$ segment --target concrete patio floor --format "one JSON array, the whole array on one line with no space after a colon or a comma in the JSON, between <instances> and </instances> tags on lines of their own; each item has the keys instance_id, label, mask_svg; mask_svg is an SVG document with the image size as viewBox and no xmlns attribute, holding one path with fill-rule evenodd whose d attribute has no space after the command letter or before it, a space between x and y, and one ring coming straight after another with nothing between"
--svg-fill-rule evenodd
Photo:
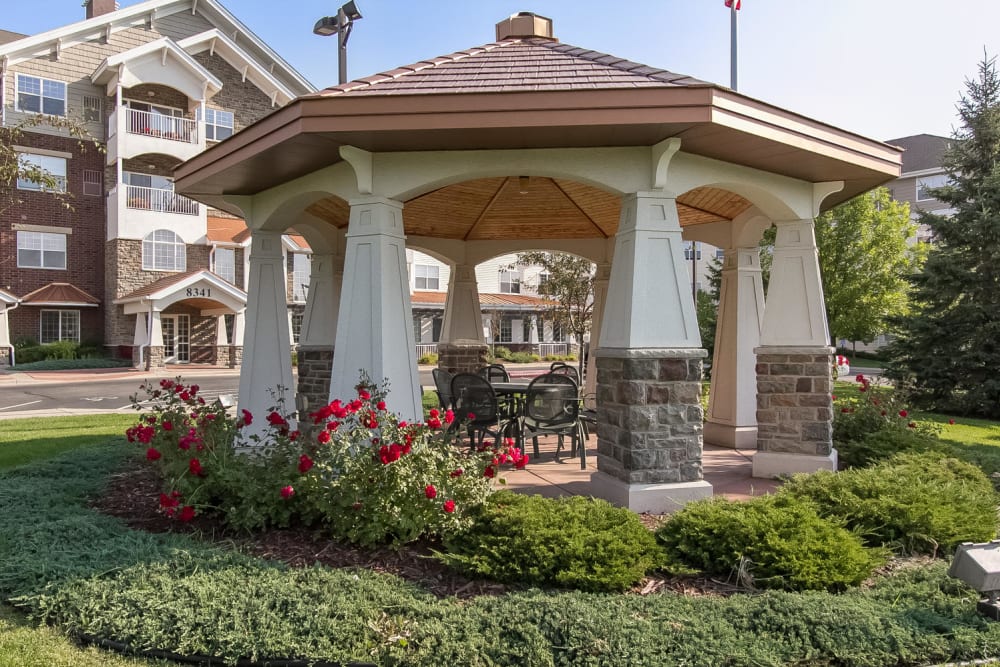
<instances>
[{"instance_id":1,"label":"concrete patio floor","mask_svg":"<svg viewBox=\"0 0 1000 667\"><path fill-rule=\"evenodd\" d=\"M580 469L579 458L571 458L568 453L569 440L557 461L555 457L557 441L554 436L539 439L540 456L535 460L530 440L526 444L525 450L533 457L524 471L504 470L503 475L507 482L506 488L516 491L554 497L573 495L590 495L589 487L590 475L597 470L596 435L592 434L588 441L586 469ZM703 465L704 477L713 487L714 495L734 500L743 500L770 492L781 486L777 480L759 479L751 477L753 450L738 450L706 445L703 454Z\"/></svg>"}]
</instances>

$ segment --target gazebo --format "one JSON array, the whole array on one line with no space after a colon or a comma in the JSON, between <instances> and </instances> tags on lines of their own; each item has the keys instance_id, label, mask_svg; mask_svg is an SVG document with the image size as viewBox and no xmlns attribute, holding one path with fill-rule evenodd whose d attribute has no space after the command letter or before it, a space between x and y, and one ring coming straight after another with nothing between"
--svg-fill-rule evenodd
<instances>
[{"instance_id":1,"label":"gazebo","mask_svg":"<svg viewBox=\"0 0 1000 667\"><path fill-rule=\"evenodd\" d=\"M831 356L812 219L822 210L899 176L900 150L738 94L725 87L560 42L552 36L552 20L523 12L496 24L496 42L397 68L303 97L177 168L176 191L244 218L253 235L239 407L258 412L273 404L276 387L287 407L294 404L280 234L294 228L313 248L312 272L299 349L299 394L311 404L353 394L361 370L390 382L390 408L408 418L420 418L421 406L405 255L408 246L453 265L444 318L439 364L456 371L477 368L485 351L474 266L497 255L531 249L573 253L597 263L597 284L588 391L596 392L598 407L598 470L591 479L592 493L637 510L665 511L712 492L702 476L702 442L756 449L755 477L837 467L831 439ZM704 356L682 252L690 239L724 248L720 311L708 414L704 416L699 400ZM765 301L758 257L758 241L770 225L777 227L771 281Z\"/></svg>"}]
</instances>

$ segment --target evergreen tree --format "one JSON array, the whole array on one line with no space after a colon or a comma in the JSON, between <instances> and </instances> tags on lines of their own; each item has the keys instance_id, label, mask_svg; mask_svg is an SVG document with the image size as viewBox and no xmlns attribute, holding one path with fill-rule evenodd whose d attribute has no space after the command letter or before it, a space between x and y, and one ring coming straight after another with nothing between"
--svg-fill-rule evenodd
<instances>
[{"instance_id":1,"label":"evergreen tree","mask_svg":"<svg viewBox=\"0 0 1000 667\"><path fill-rule=\"evenodd\" d=\"M892 346L890 374L910 388L913 400L926 407L1000 417L1000 163L1000 82L993 59L985 59L979 66L979 80L966 80L966 92L957 106L962 126L957 130L943 164L951 177L948 185L932 190L932 195L955 210L951 217L923 213L920 220L933 228L935 242L922 272L915 277L914 315L901 323L902 333Z\"/></svg>"}]
</instances>

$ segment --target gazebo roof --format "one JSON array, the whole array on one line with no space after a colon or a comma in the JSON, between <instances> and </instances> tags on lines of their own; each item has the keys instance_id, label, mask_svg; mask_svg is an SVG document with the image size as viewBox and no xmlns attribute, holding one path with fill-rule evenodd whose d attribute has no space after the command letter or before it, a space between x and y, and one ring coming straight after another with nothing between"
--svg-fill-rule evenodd
<instances>
[{"instance_id":1,"label":"gazebo roof","mask_svg":"<svg viewBox=\"0 0 1000 667\"><path fill-rule=\"evenodd\" d=\"M826 208L899 176L900 150L761 102L722 86L546 38L515 37L408 65L307 95L175 169L177 191L223 209L232 208L223 195L252 195L341 161L340 146L351 146L375 153L387 152L652 146L678 136L684 152L811 182L844 181L844 188L824 201ZM586 184L535 176L526 196L516 177L472 180L416 196L406 202L404 221L407 234L471 240L511 238L510 220L524 220L534 238L606 238L616 233L620 197ZM749 207L750 202L726 191L690 191L677 199L682 226L731 219ZM331 196L306 210L339 227L347 225L348 203ZM532 211L544 217L545 226L509 214L530 215ZM447 216L439 214L444 200L452 203Z\"/></svg>"}]
</instances>

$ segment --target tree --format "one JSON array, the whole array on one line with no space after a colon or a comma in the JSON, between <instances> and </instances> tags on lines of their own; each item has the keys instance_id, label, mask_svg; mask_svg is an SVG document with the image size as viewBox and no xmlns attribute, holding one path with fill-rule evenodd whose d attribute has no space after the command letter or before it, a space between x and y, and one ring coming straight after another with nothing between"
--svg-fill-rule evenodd
<instances>
[{"instance_id":1,"label":"tree","mask_svg":"<svg viewBox=\"0 0 1000 667\"><path fill-rule=\"evenodd\" d=\"M957 104L961 124L942 163L950 176L949 184L932 190L932 195L955 210L951 217L922 213L920 221L932 227L935 241L922 272L914 277L914 315L901 323L901 333L891 346L892 361L889 373L911 390L911 399L921 406L979 414L994 418L1000 417L1000 81L993 57L979 63L978 80L966 80L966 92Z\"/></svg>"}]
</instances>

